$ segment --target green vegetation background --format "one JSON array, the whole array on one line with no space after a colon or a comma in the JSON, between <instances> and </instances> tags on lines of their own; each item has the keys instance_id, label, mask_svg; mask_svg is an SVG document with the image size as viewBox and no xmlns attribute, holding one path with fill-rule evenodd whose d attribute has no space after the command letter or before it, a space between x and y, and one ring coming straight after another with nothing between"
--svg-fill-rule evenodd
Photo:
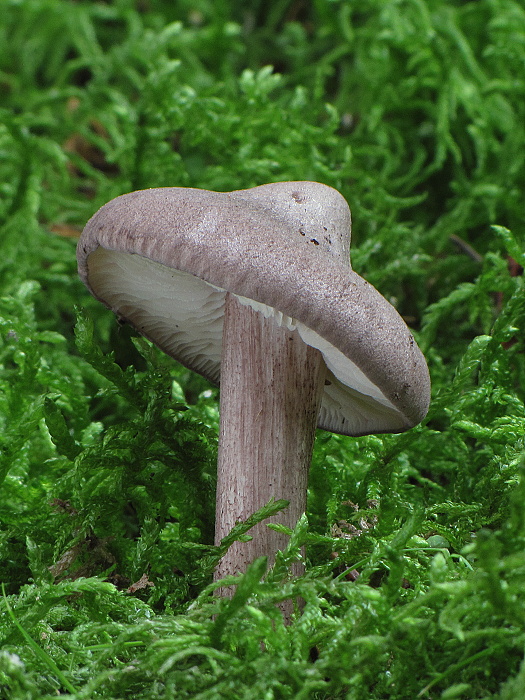
<instances>
[{"instance_id":1,"label":"green vegetation background","mask_svg":"<svg viewBox=\"0 0 525 700\"><path fill-rule=\"evenodd\" d=\"M43 698L250 698L500 698L525 698L525 565L524 356L525 10L520 0L313 0L117 0L110 2L55 0L1 0L0 5L0 503L0 697L15 700ZM242 579L232 602L215 600L208 585L220 551L212 546L218 393L122 327L85 290L76 277L75 239L87 219L107 200L133 189L176 185L228 190L295 178L317 180L338 188L349 201L353 215L353 265L400 310L427 356L433 382L433 403L426 423L404 435L353 439L318 433L306 517L291 535L290 545L264 579L264 562L256 562ZM289 627L283 626L275 602L301 596L306 606ZM306 543L307 569L301 580L288 580L288 567Z\"/></svg>"}]
</instances>

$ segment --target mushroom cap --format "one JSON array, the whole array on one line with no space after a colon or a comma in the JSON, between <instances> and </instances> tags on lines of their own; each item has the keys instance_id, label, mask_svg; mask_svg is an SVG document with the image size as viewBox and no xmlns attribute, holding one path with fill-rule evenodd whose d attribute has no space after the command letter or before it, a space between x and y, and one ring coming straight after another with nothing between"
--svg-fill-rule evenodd
<instances>
[{"instance_id":1,"label":"mushroom cap","mask_svg":"<svg viewBox=\"0 0 525 700\"><path fill-rule=\"evenodd\" d=\"M77 245L78 272L91 293L171 356L215 383L220 382L220 370L224 305L226 292L291 330L296 329L304 341L321 351L328 369L317 426L336 433L355 435L408 430L423 419L429 406L430 384L426 362L404 321L375 288L351 270L349 257L350 211L344 198L334 189L316 182L282 182L226 193L186 188L156 188L119 196L102 207L88 222Z\"/></svg>"}]
</instances>

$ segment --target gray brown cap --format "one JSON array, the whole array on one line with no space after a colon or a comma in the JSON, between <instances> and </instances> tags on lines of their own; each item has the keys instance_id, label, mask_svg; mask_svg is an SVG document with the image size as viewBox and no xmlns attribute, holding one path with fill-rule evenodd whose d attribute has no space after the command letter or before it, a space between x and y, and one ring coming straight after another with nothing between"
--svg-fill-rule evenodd
<instances>
[{"instance_id":1,"label":"gray brown cap","mask_svg":"<svg viewBox=\"0 0 525 700\"><path fill-rule=\"evenodd\" d=\"M175 359L217 384L220 379L223 315L226 291L235 294L242 302L299 334L305 342L321 351L329 371L319 414L318 427L341 434L358 435L406 430L421 421L429 408L430 382L425 360L403 320L379 292L351 269L349 260L350 214L347 203L336 190L314 182L283 182L227 193L185 188L162 188L139 191L120 196L103 206L87 223L77 247L79 274L92 294Z\"/></svg>"}]
</instances>

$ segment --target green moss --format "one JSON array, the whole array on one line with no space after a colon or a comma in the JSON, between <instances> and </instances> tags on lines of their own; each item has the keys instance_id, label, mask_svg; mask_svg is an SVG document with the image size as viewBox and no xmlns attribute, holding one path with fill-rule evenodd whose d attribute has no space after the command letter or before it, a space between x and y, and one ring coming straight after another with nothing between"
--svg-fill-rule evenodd
<instances>
[{"instance_id":1,"label":"green moss","mask_svg":"<svg viewBox=\"0 0 525 700\"><path fill-rule=\"evenodd\" d=\"M320 0L310 3L226 0L78 2L66 0L6 0L0 4L0 383L0 567L5 596L0 601L0 697L12 700L51 698L269 698L521 698L524 693L523 649L525 641L524 294L525 13L521 1ZM339 189L349 200L353 217L352 265L381 291L407 319L427 357L433 381L433 402L425 424L403 435L348 438L319 432L311 472L308 509L270 573L259 560L240 579L233 601L215 599L210 578L221 549L213 546L214 484L218 416L216 391L123 327L87 293L76 276L75 237L96 208L115 196L133 189L177 185L226 190L294 178L319 180ZM275 603L291 598L305 603L290 625L284 626ZM307 549L306 573L293 581L287 572L304 545Z\"/></svg>"}]
</instances>

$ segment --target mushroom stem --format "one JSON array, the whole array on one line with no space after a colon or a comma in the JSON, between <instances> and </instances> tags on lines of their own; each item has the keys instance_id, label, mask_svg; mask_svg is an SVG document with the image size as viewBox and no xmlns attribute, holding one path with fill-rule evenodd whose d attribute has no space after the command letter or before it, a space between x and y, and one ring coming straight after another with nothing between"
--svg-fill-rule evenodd
<instances>
[{"instance_id":1,"label":"mushroom stem","mask_svg":"<svg viewBox=\"0 0 525 700\"><path fill-rule=\"evenodd\" d=\"M217 545L239 520L244 520L270 500L283 498L291 502L285 511L261 523L250 531L251 541L234 543L219 564L215 575L216 579L245 570L248 564L259 556L267 555L272 563L276 551L286 546L286 537L265 526L269 522L279 522L292 529L306 509L308 474L326 368L320 352L304 343L297 332L278 325L275 320L241 304L233 295L227 293L224 323L220 389L220 416L216 524L215 540Z\"/></svg>"}]
</instances>

